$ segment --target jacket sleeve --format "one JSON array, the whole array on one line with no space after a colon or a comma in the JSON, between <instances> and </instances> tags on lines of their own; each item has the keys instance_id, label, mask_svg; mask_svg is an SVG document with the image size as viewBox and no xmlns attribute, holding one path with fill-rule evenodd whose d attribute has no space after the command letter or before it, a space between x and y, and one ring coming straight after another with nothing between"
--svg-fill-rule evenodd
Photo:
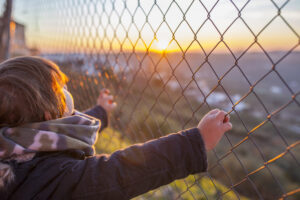
<instances>
[{"instance_id":1,"label":"jacket sleeve","mask_svg":"<svg viewBox=\"0 0 300 200\"><path fill-rule=\"evenodd\" d=\"M101 131L108 126L108 115L104 108L98 105L88 110L84 111L85 114L89 115L98 119L101 121L101 125L100 130Z\"/></svg>"},{"instance_id":2,"label":"jacket sleeve","mask_svg":"<svg viewBox=\"0 0 300 200\"><path fill-rule=\"evenodd\" d=\"M85 166L79 182L75 190L74 198L87 198L92 199L96 197L100 199L129 199L161 186L169 183L176 179L184 178L190 174L206 171L207 167L207 158L203 140L197 128L193 128L163 137L141 144L137 144L116 152L109 156L105 155L101 155L89 158L83 161Z\"/></svg>"}]
</instances>

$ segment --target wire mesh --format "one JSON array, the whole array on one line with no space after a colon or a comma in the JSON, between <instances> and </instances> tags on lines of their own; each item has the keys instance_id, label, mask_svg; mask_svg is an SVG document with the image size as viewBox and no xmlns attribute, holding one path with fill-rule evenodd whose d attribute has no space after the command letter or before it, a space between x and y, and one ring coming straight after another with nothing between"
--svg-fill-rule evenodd
<instances>
[{"instance_id":1,"label":"wire mesh","mask_svg":"<svg viewBox=\"0 0 300 200\"><path fill-rule=\"evenodd\" d=\"M24 51L28 54L41 55L58 63L71 79L68 86L74 96L76 107L81 110L91 107L95 102L101 88L109 88L115 96L119 108L111 115L111 127L105 131L96 146L99 153L110 152L137 142L143 142L169 133L196 126L201 117L208 111L216 107L226 110L230 114L234 127L232 131L228 132L217 147L208 154L209 160L208 172L188 177L157 189L141 196L136 199L300 199L299 153L300 141L300 98L299 21L299 2L286 0L243 1L223 0L210 1L206 0L165 1L79 0L37 0L19 1L15 0L14 18L26 27L26 40L27 46ZM19 55L12 50L12 55ZM13 40L18 40L16 35Z\"/></svg>"}]
</instances>

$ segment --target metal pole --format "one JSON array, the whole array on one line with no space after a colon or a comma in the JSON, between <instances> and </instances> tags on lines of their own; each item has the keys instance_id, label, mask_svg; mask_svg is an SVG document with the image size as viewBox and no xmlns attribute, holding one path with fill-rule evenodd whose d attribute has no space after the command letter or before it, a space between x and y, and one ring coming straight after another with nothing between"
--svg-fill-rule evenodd
<instances>
[{"instance_id":1,"label":"metal pole","mask_svg":"<svg viewBox=\"0 0 300 200\"><path fill-rule=\"evenodd\" d=\"M11 30L10 25L11 21L12 5L12 1L14 0L7 0L6 3L6 7L7 15L4 23L7 25L5 25L6 29L5 29L7 33L7 40L5 42L4 49L5 47L4 52L4 59L8 59L10 56L10 42L11 36L10 34Z\"/></svg>"}]
</instances>

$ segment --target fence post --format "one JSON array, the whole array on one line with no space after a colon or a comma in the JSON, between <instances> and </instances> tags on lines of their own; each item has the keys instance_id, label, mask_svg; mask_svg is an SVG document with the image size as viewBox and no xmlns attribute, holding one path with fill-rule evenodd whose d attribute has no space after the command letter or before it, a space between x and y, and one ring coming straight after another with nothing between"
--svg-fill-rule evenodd
<instances>
[{"instance_id":1,"label":"fence post","mask_svg":"<svg viewBox=\"0 0 300 200\"><path fill-rule=\"evenodd\" d=\"M0 27L0 60L4 60L9 58L10 56L10 38L11 40L10 33L10 24L11 20L12 6L13 0L6 0L5 10L3 14L2 21L2 23ZM7 37L4 37L5 36Z\"/></svg>"}]
</instances>

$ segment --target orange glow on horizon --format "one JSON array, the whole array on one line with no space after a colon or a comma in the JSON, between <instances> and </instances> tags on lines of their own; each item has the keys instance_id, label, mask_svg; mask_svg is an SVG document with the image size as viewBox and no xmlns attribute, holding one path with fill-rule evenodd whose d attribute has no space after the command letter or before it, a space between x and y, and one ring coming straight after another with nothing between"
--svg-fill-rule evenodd
<instances>
[{"instance_id":1,"label":"orange glow on horizon","mask_svg":"<svg viewBox=\"0 0 300 200\"><path fill-rule=\"evenodd\" d=\"M186 39L179 39L171 41L167 39L153 39L153 43L144 43L139 40L137 42L133 41L125 40L125 42L120 43L116 40L109 41L105 38L101 39L99 38L71 36L67 34L58 36L54 32L51 37L46 37L46 34L42 34L34 37L28 37L28 43L29 47L36 47L41 51L50 53L63 52L65 53L78 52L92 53L90 52L104 53L131 52L146 52L146 51L163 54L163 53L190 52L203 52L203 48L206 53L210 53L212 51L216 53L225 53L229 51L222 41L220 42L219 38L201 38L199 42ZM259 43L268 51L285 51L290 49L297 42L295 38L272 36L274 37L263 38L259 38ZM238 37L232 38L225 38L226 45L234 52L241 52L246 50L250 46L252 47L247 51L253 52L262 51L258 45L254 43L254 39L242 36ZM13 25L10 29L13 30Z\"/></svg>"}]
</instances>

